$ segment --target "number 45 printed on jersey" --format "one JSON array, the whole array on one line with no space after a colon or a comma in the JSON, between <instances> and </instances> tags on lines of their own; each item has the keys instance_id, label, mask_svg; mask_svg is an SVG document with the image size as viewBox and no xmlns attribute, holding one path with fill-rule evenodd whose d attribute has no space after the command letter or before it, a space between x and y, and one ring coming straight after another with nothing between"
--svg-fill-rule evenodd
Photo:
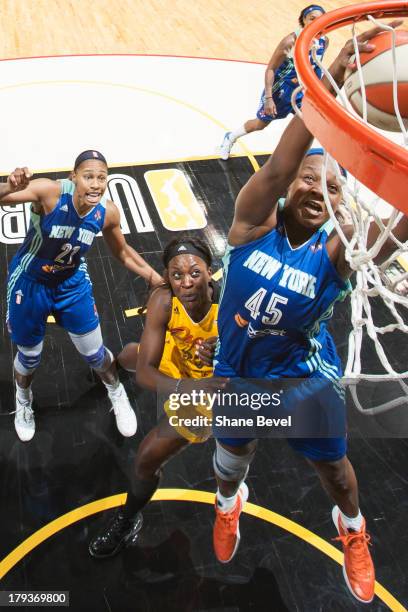
<instances>
[{"instance_id":1,"label":"number 45 printed on jersey","mask_svg":"<svg viewBox=\"0 0 408 612\"><path fill-rule=\"evenodd\" d=\"M265 309L266 314L262 316L262 323L266 325L277 325L283 315L282 310L277 307L279 305L286 305L289 299L276 293L272 293L269 302ZM247 300L244 305L250 312L251 319L257 320L261 310L261 305L267 293L266 288L260 288L252 295Z\"/></svg>"}]
</instances>

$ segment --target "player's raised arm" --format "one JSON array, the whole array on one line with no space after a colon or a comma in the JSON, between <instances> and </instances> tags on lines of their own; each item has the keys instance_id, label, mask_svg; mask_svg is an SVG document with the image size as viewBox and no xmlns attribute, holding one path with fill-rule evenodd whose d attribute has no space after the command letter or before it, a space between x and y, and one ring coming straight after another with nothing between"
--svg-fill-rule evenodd
<instances>
[{"instance_id":1,"label":"player's raised arm","mask_svg":"<svg viewBox=\"0 0 408 612\"><path fill-rule=\"evenodd\" d=\"M241 190L236 201L234 218L228 240L230 244L235 246L249 242L258 238L258 231L262 231L270 221L270 217L274 213L278 199L285 194L286 190L295 177L300 164L313 139L312 135L307 129L301 119L296 116L291 121L285 130L273 154L259 171L253 175Z\"/></svg>"},{"instance_id":2,"label":"player's raised arm","mask_svg":"<svg viewBox=\"0 0 408 612\"><path fill-rule=\"evenodd\" d=\"M31 180L32 174L26 166L21 168L16 168L8 177L6 183L0 183L0 205L5 204L12 204L28 202L33 202L42 203L43 199L48 197L52 194L57 196L60 189L58 182L43 178ZM55 190L55 194L51 193Z\"/></svg>"},{"instance_id":3,"label":"player's raised arm","mask_svg":"<svg viewBox=\"0 0 408 612\"><path fill-rule=\"evenodd\" d=\"M240 192L236 202L234 219L229 235L229 243L234 246L252 241L264 233L266 228L272 229L275 223L274 216L278 199L285 195L287 189L295 177L298 169L305 154L312 143L313 137L299 116L295 116L284 131L274 152L262 168L252 176ZM349 63L354 50L352 41L348 41L344 46L328 70L339 85L343 83L345 70ZM369 41L378 33L378 28L372 28L357 37L360 52L371 52L375 47ZM328 89L332 89L328 80L323 78L323 82ZM402 22L398 20L391 23L394 28Z\"/></svg>"}]
</instances>

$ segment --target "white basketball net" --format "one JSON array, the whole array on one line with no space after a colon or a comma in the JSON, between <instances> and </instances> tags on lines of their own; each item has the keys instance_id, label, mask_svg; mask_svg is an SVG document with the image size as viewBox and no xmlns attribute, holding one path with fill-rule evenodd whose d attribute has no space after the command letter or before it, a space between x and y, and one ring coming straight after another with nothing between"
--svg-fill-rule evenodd
<instances>
[{"instance_id":1,"label":"white basketball net","mask_svg":"<svg viewBox=\"0 0 408 612\"><path fill-rule=\"evenodd\" d=\"M349 335L348 348L348 357L344 376L357 382L362 379L379 381L394 380L401 387L399 397L369 409L363 409L357 395L357 385L350 385L350 390L357 408L367 414L377 414L408 402L408 370L398 371L390 363L390 357L383 346L386 335L396 331L408 333L408 325L404 320L408 306L408 270L408 256L404 262L404 255L408 253L408 242L402 243L394 236L393 230L404 214L394 208L386 221L380 217L379 208L384 213L384 203L374 194L370 192L356 179L349 175L347 180L342 176L338 163L325 150L322 178L322 188L326 205L336 229L345 247L345 256L352 270L356 272L356 285L351 295L351 316L352 330ZM351 238L346 238L342 227L331 206L327 188L326 173L329 165L335 169L343 191L342 217L346 217L346 225L353 224L354 232ZM368 19L385 30L393 31L392 40L394 109L399 122L404 147L408 147L408 136L398 108L397 91L395 40L395 32L391 27L368 16ZM378 357L381 373L373 374L363 372L361 352L370 340ZM326 68L321 63L312 47L313 59L331 83L338 96L337 101L356 117L356 115L343 90L339 89ZM367 124L367 110L366 95L354 24L352 33L363 104L363 121ZM386 325L379 326L373 320L372 298L380 299L385 306L389 319ZM372 261L388 238L395 243L395 252L380 266ZM380 230L377 240L369 249L367 243L368 229L373 222ZM301 115L294 102L299 89L293 93L292 101L295 112Z\"/></svg>"}]
</instances>

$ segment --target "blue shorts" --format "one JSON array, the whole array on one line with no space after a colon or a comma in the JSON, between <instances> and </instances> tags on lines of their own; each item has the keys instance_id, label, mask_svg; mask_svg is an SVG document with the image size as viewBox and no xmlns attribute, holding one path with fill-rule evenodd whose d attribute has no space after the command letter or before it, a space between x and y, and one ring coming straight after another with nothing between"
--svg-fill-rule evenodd
<instances>
[{"instance_id":1,"label":"blue shorts","mask_svg":"<svg viewBox=\"0 0 408 612\"><path fill-rule=\"evenodd\" d=\"M308 439L288 438L287 442L294 450L303 456L313 461L337 461L341 459L346 455L347 449L347 438L310 438ZM252 438L217 438L218 441L232 447L237 447L242 446L252 441Z\"/></svg>"},{"instance_id":2,"label":"blue shorts","mask_svg":"<svg viewBox=\"0 0 408 612\"><path fill-rule=\"evenodd\" d=\"M95 329L99 323L99 319L92 291L92 286L85 263L82 263L73 276L54 287L50 287L30 278L23 273L15 275L16 270L10 270L9 276L7 298L7 322L13 343L24 346L34 346L43 340L46 328L47 317L52 314L59 325L69 332L76 334L85 334Z\"/></svg>"},{"instance_id":3,"label":"blue shorts","mask_svg":"<svg viewBox=\"0 0 408 612\"><path fill-rule=\"evenodd\" d=\"M345 435L340 437L309 437L300 438L298 437L286 438L289 445L297 452L309 459L315 461L336 461L341 459L346 455L347 449L347 439ZM321 379L323 384L320 400L324 406L325 403L330 408L329 413L333 409L333 417L329 417L329 421L333 426L334 436L339 432L345 432L345 399L335 391L334 386L328 380L325 384L325 379ZM237 437L233 438L217 436L217 431L215 427L214 435L218 441L232 447L242 446L248 443L255 438L245 437ZM214 376L227 377L235 379L236 374L234 375L230 367L223 363L217 362L214 369ZM305 394L305 389L301 386L295 387L290 398L289 402L294 401L297 403L302 401L301 396ZM305 379L307 393L307 381L310 380L313 384L313 378ZM299 409L302 413L303 404L299 404ZM315 380L319 388L319 380ZM311 390L315 387L312 383ZM308 400L306 397L305 407ZM318 416L322 413L318 411ZM250 388L251 383L248 380Z\"/></svg>"},{"instance_id":4,"label":"blue shorts","mask_svg":"<svg viewBox=\"0 0 408 612\"><path fill-rule=\"evenodd\" d=\"M281 88L273 93L273 100L275 104L277 112L276 116L265 114L264 106L265 102L265 91L263 91L257 113L256 117L265 123L269 123L275 120L284 118L289 114L294 112L291 101L291 97L294 90L298 85L297 83L295 87L292 84L284 83ZM299 92L296 98L297 107L300 107L303 96L302 92Z\"/></svg>"}]
</instances>

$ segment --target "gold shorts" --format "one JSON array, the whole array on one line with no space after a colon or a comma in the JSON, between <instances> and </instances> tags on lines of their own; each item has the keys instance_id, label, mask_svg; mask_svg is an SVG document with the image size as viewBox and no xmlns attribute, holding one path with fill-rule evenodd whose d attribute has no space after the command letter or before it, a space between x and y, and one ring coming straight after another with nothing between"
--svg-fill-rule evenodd
<instances>
[{"instance_id":1,"label":"gold shorts","mask_svg":"<svg viewBox=\"0 0 408 612\"><path fill-rule=\"evenodd\" d=\"M206 441L211 436L212 430L212 410L204 405L189 405L185 406L181 405L175 410L170 407L170 400L167 400L164 405L164 410L168 418L170 424L177 432L181 436L192 443L201 443Z\"/></svg>"}]
</instances>

